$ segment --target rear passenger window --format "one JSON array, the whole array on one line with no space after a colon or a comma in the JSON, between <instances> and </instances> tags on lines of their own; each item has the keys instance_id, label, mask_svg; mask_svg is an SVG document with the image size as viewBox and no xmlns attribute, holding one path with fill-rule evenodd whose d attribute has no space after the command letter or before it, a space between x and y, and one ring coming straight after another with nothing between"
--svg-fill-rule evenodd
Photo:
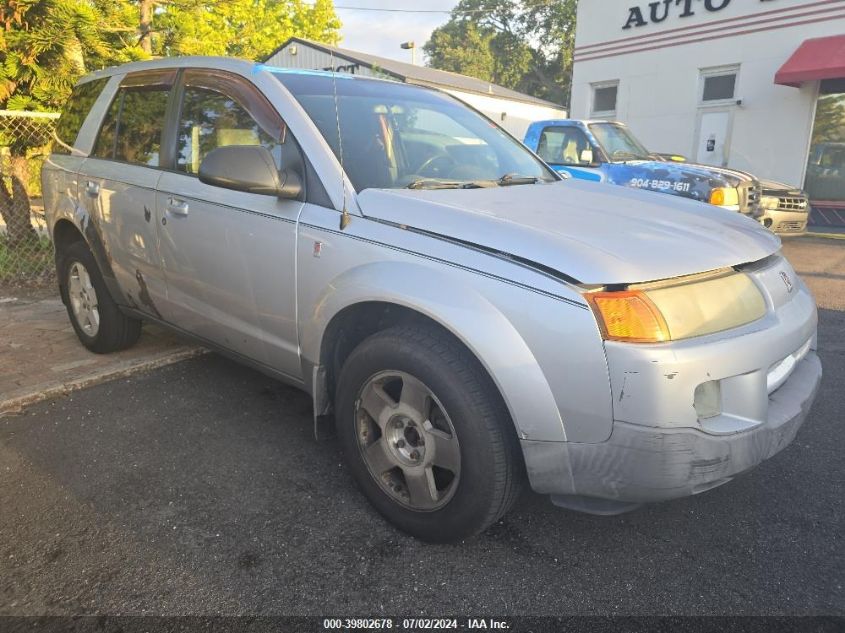
<instances>
[{"instance_id":1,"label":"rear passenger window","mask_svg":"<svg viewBox=\"0 0 845 633\"><path fill-rule=\"evenodd\" d=\"M231 145L261 145L268 149L274 157L277 167L281 165L284 139L284 125L259 93L246 84L222 74L187 72L182 106L179 124L176 159L177 170L193 175L198 173L201 162L208 153L219 147Z\"/></svg>"},{"instance_id":2,"label":"rear passenger window","mask_svg":"<svg viewBox=\"0 0 845 633\"><path fill-rule=\"evenodd\" d=\"M162 135L170 89L170 82L161 82L158 75L149 77L150 85L143 85L144 77L128 77L120 87L103 121L93 153L97 157L153 167L159 167Z\"/></svg>"},{"instance_id":3,"label":"rear passenger window","mask_svg":"<svg viewBox=\"0 0 845 633\"><path fill-rule=\"evenodd\" d=\"M70 154L80 130L90 111L108 80L104 78L87 82L76 86L73 91L56 125L56 142L53 148L53 153Z\"/></svg>"}]
</instances>

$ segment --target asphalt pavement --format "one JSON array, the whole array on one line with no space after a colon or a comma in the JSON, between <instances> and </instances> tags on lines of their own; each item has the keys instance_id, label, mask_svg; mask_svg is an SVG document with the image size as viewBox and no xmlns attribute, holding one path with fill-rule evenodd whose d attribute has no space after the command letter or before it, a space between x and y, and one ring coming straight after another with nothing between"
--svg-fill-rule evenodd
<instances>
[{"instance_id":1,"label":"asphalt pavement","mask_svg":"<svg viewBox=\"0 0 845 633\"><path fill-rule=\"evenodd\" d=\"M725 486L688 499L652 505L619 517L595 517L558 509L541 496L528 492L505 519L481 536L458 545L427 545L398 532L373 511L351 482L334 441L314 441L309 397L213 354L94 387L30 407L20 415L0 419L0 615L65 614L436 615L478 613L514 615L720 614L845 615L845 478L843 404L845 394L845 311L821 308L819 342L825 374L817 402L794 443L777 456Z\"/></svg>"}]
</instances>

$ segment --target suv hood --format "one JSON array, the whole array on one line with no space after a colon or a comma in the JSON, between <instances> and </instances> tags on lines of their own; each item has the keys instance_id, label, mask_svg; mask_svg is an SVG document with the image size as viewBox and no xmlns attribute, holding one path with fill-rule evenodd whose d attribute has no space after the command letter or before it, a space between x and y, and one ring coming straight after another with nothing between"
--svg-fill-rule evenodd
<instances>
[{"instance_id":1,"label":"suv hood","mask_svg":"<svg viewBox=\"0 0 845 633\"><path fill-rule=\"evenodd\" d=\"M522 258L572 277L583 284L625 284L658 280L713 270L759 260L780 250L780 240L750 218L709 205L662 194L615 187L575 179L546 184L459 190L421 190L367 189L358 194L358 203L365 216L467 242Z\"/></svg>"}]
</instances>

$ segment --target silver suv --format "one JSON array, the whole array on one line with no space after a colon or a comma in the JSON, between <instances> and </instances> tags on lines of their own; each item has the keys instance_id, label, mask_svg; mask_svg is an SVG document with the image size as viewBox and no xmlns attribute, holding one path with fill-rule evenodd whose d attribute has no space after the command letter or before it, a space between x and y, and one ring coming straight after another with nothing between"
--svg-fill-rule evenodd
<instances>
[{"instance_id":1,"label":"silver suv","mask_svg":"<svg viewBox=\"0 0 845 633\"><path fill-rule=\"evenodd\" d=\"M115 351L136 342L143 321L161 323L312 394L316 435L336 432L353 477L376 508L399 527L426 540L453 541L481 531L507 512L525 481L561 506L611 514L648 502L693 495L726 482L782 449L793 439L813 400L822 373L816 350L816 307L808 290L780 253L780 241L749 218L689 200L561 178L497 125L445 93L400 83L316 72L291 71L229 59L183 58L133 64L96 73L80 81L58 126L59 143L43 170L43 189L63 299L81 342L96 353Z\"/></svg>"}]
</instances>

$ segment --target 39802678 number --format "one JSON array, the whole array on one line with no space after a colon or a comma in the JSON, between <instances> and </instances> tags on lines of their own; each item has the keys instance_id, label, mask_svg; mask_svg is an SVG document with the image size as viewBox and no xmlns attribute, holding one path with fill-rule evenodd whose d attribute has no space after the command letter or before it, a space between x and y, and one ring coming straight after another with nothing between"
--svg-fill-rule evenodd
<instances>
[{"instance_id":1,"label":"39802678 number","mask_svg":"<svg viewBox=\"0 0 845 633\"><path fill-rule=\"evenodd\" d=\"M393 629L394 623L392 619L388 618L324 618L322 624L324 630L388 630Z\"/></svg>"}]
</instances>

